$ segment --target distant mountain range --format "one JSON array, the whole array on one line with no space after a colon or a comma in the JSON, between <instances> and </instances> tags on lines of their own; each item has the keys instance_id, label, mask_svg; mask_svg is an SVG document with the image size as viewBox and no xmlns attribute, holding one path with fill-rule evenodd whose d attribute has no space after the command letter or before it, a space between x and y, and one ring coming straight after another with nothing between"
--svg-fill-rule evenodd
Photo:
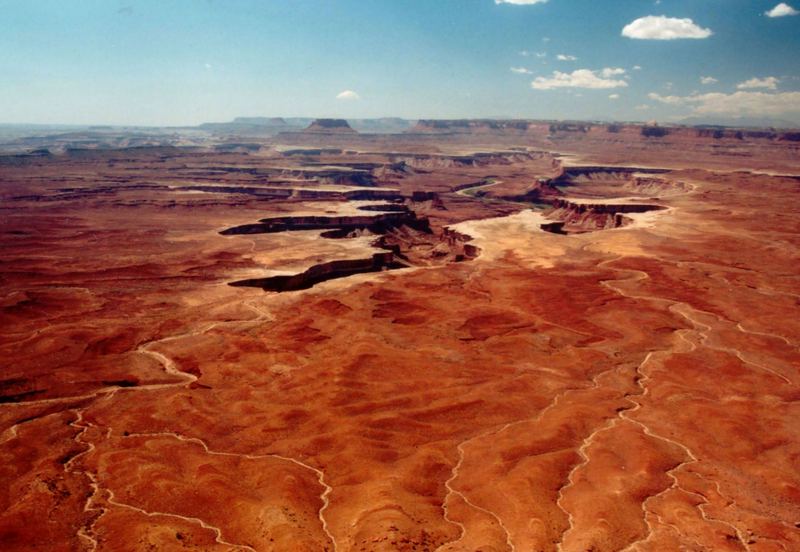
<instances>
[{"instance_id":1,"label":"distant mountain range","mask_svg":"<svg viewBox=\"0 0 800 552\"><path fill-rule=\"evenodd\" d=\"M294 132L306 129L317 119L308 117L238 117L229 122L207 122L196 126L174 127L164 127L89 125L6 124L0 123L0 140L7 140L22 137L70 132L94 132L98 134L128 132L152 134L199 132L220 135L253 136L273 136L283 132ZM748 128L800 129L800 122L782 119L759 117L744 117L736 118L728 117L694 116L673 122L678 125ZM419 121L394 117L347 119L349 126L357 132L368 134L402 133L415 127ZM462 119L465 124L470 121L495 121L500 126L508 126L509 121L530 121L526 119L513 120L503 116L503 118ZM603 119L599 118L591 122L602 124ZM427 124L434 124L439 120L430 120ZM536 121L546 123L555 121ZM452 121L440 121L444 123Z\"/></svg>"},{"instance_id":2,"label":"distant mountain range","mask_svg":"<svg viewBox=\"0 0 800 552\"><path fill-rule=\"evenodd\" d=\"M410 120L396 117L361 119L317 119L301 117L238 117L228 122L208 122L196 126L174 127L152 127L84 125L0 124L0 153L21 153L38 150L56 152L74 148L114 148L168 146L203 146L213 142L236 142L240 139L273 137L283 133L290 135L300 133L335 134L350 133L373 134L449 132L510 132L525 133L530 126L553 124L578 128L595 124L607 125L611 122L566 122L507 119ZM780 132L800 128L798 122L781 119L748 117L732 118L696 116L673 122L678 126L741 129L775 129ZM799 132L790 132L794 141Z\"/></svg>"},{"instance_id":3,"label":"distant mountain range","mask_svg":"<svg viewBox=\"0 0 800 552\"><path fill-rule=\"evenodd\" d=\"M303 130L310 126L315 119L309 118L251 117L237 117L233 121L217 123L204 123L198 126L199 129L219 134L231 134L260 136L276 134L280 132ZM362 133L400 133L412 127L417 122L400 118L389 117L385 118L365 119L348 119L347 121L352 129Z\"/></svg>"},{"instance_id":4,"label":"distant mountain range","mask_svg":"<svg viewBox=\"0 0 800 552\"><path fill-rule=\"evenodd\" d=\"M694 116L677 121L680 124L691 126L718 126L740 128L762 128L793 129L800 128L800 124L794 121L790 121L783 119L778 119L759 117L741 117L737 118L727 117L708 117Z\"/></svg>"}]
</instances>

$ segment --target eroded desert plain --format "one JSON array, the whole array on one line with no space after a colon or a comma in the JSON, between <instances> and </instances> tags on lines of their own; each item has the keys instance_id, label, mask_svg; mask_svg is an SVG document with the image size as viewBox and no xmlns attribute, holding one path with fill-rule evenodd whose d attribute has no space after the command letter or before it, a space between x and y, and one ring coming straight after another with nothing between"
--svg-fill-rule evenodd
<instances>
[{"instance_id":1,"label":"eroded desert plain","mask_svg":"<svg viewBox=\"0 0 800 552\"><path fill-rule=\"evenodd\" d=\"M0 162L0 548L5 551L538 551L796 551L800 549L800 138L797 133L704 130L686 127L648 134L639 126L555 124L514 121L425 121L394 135L357 132L342 121L319 120L307 128L238 141L220 134L200 145L70 136L57 148L3 154Z\"/></svg>"}]
</instances>

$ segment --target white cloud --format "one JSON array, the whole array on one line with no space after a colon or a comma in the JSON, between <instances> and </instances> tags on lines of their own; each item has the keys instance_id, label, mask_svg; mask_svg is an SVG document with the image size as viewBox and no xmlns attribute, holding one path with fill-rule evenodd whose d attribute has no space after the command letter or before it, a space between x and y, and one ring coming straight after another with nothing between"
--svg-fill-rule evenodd
<instances>
[{"instance_id":1,"label":"white cloud","mask_svg":"<svg viewBox=\"0 0 800 552\"><path fill-rule=\"evenodd\" d=\"M646 104L642 104L635 106L634 110L635 109L641 111L649 110L650 108L650 106Z\"/></svg>"},{"instance_id":2,"label":"white cloud","mask_svg":"<svg viewBox=\"0 0 800 552\"><path fill-rule=\"evenodd\" d=\"M602 77L607 78L619 75L623 75L627 72L621 68L604 68L601 72Z\"/></svg>"},{"instance_id":3,"label":"white cloud","mask_svg":"<svg viewBox=\"0 0 800 552\"><path fill-rule=\"evenodd\" d=\"M766 77L761 79L757 78L752 78L737 85L737 89L741 90L763 88L775 90L779 81L776 77Z\"/></svg>"},{"instance_id":4,"label":"white cloud","mask_svg":"<svg viewBox=\"0 0 800 552\"><path fill-rule=\"evenodd\" d=\"M783 2L781 2L773 8L765 13L766 16L773 18L798 15L799 11L795 9L791 6Z\"/></svg>"},{"instance_id":5,"label":"white cloud","mask_svg":"<svg viewBox=\"0 0 800 552\"><path fill-rule=\"evenodd\" d=\"M559 54L556 56L558 60L563 61L575 61L579 58L571 55Z\"/></svg>"},{"instance_id":6,"label":"white cloud","mask_svg":"<svg viewBox=\"0 0 800 552\"><path fill-rule=\"evenodd\" d=\"M637 70L637 71L642 69L642 67L638 65L634 65L633 68L633 70Z\"/></svg>"},{"instance_id":7,"label":"white cloud","mask_svg":"<svg viewBox=\"0 0 800 552\"><path fill-rule=\"evenodd\" d=\"M701 76L700 79L701 84L706 85L714 84L718 82L718 79L715 78L711 76Z\"/></svg>"},{"instance_id":8,"label":"white cloud","mask_svg":"<svg viewBox=\"0 0 800 552\"><path fill-rule=\"evenodd\" d=\"M713 34L710 29L700 27L688 18L674 18L663 16L648 16L637 19L624 27L622 31L622 36L634 39L668 40L677 39L705 39Z\"/></svg>"},{"instance_id":9,"label":"white cloud","mask_svg":"<svg viewBox=\"0 0 800 552\"><path fill-rule=\"evenodd\" d=\"M518 74L531 74L532 72L526 68L522 67L512 67L510 68L511 72Z\"/></svg>"},{"instance_id":10,"label":"white cloud","mask_svg":"<svg viewBox=\"0 0 800 552\"><path fill-rule=\"evenodd\" d=\"M616 94L611 94L607 97L609 97L609 99L616 100L620 98L620 95L615 93Z\"/></svg>"},{"instance_id":11,"label":"white cloud","mask_svg":"<svg viewBox=\"0 0 800 552\"><path fill-rule=\"evenodd\" d=\"M605 73L610 69L605 69L599 72L586 69L579 69L569 73L554 71L551 77L537 77L531 84L532 88L538 90L549 90L559 88L576 88L599 89L606 89L622 87L627 87L628 83L623 80L615 80L608 77L619 73Z\"/></svg>"},{"instance_id":12,"label":"white cloud","mask_svg":"<svg viewBox=\"0 0 800 552\"><path fill-rule=\"evenodd\" d=\"M361 99L360 95L354 91L350 90L345 90L336 95L336 99L341 100L347 100L352 101Z\"/></svg>"},{"instance_id":13,"label":"white cloud","mask_svg":"<svg viewBox=\"0 0 800 552\"><path fill-rule=\"evenodd\" d=\"M532 52L527 50L523 50L518 53L522 56L525 57L535 56L537 58L544 58L548 55L547 54L546 52Z\"/></svg>"},{"instance_id":14,"label":"white cloud","mask_svg":"<svg viewBox=\"0 0 800 552\"><path fill-rule=\"evenodd\" d=\"M757 115L781 115L789 113L800 114L800 92L769 93L763 92L746 92L741 91L731 94L712 93L692 97L692 102L697 104L695 111L699 113L712 114Z\"/></svg>"},{"instance_id":15,"label":"white cloud","mask_svg":"<svg viewBox=\"0 0 800 552\"><path fill-rule=\"evenodd\" d=\"M495 0L495 4L501 4L526 5L530 5L547 2L547 0Z\"/></svg>"},{"instance_id":16,"label":"white cloud","mask_svg":"<svg viewBox=\"0 0 800 552\"><path fill-rule=\"evenodd\" d=\"M668 96L663 96L657 93L649 93L648 98L652 100L671 105L679 105L685 102L683 97L681 97L672 95Z\"/></svg>"},{"instance_id":17,"label":"white cloud","mask_svg":"<svg viewBox=\"0 0 800 552\"><path fill-rule=\"evenodd\" d=\"M699 114L729 115L736 116L771 116L800 115L800 92L789 92L775 93L739 91L731 94L719 93L712 93L700 94L682 97L676 96L661 96L654 93L648 94L649 98L666 104L690 106L693 112Z\"/></svg>"}]
</instances>

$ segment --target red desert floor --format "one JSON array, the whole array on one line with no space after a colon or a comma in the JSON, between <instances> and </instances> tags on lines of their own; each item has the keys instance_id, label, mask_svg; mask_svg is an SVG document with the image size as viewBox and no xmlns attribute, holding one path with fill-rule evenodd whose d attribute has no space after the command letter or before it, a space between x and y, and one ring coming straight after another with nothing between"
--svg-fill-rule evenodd
<instances>
[{"instance_id":1,"label":"red desert floor","mask_svg":"<svg viewBox=\"0 0 800 552\"><path fill-rule=\"evenodd\" d=\"M798 147L775 142L702 149L689 142L656 143L564 139L531 143L517 137L432 137L395 144L385 137L371 150L365 137L334 137L357 142L350 151L283 155L274 143L253 154L146 148L53 156L5 158L0 164L2 253L0 267L0 547L5 551L41 550L376 551L800 551L800 188ZM221 232L256 223L258 231ZM285 291L262 290L266 280Z\"/></svg>"}]
</instances>

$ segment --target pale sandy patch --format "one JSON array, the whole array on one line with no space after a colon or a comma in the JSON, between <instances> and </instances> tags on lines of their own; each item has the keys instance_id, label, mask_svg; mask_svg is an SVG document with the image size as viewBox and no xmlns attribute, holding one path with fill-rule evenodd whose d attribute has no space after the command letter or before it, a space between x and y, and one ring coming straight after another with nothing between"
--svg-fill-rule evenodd
<instances>
[{"instance_id":1,"label":"pale sandy patch","mask_svg":"<svg viewBox=\"0 0 800 552\"><path fill-rule=\"evenodd\" d=\"M554 221L547 219L540 211L526 210L513 215L459 223L449 228L473 237L472 244L480 248L481 252L476 261L491 261L502 257L511 252L522 261L536 266L545 267L552 267L557 258L561 257L569 246L565 240L566 236L560 236L543 231L540 225Z\"/></svg>"}]
</instances>

